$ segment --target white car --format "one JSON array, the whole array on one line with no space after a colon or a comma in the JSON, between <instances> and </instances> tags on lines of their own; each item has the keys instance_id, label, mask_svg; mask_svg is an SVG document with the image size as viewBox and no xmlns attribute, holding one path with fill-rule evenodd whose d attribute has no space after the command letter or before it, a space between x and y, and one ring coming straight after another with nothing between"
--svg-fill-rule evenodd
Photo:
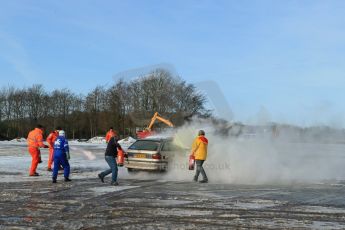
<instances>
[{"instance_id":1,"label":"white car","mask_svg":"<svg viewBox=\"0 0 345 230\"><path fill-rule=\"evenodd\" d=\"M173 144L172 139L152 139L149 138L145 139L140 139L135 142L128 148L126 156L124 165L130 173L134 170L164 171L168 170L168 165L173 159L176 154L184 154L185 150Z\"/></svg>"}]
</instances>

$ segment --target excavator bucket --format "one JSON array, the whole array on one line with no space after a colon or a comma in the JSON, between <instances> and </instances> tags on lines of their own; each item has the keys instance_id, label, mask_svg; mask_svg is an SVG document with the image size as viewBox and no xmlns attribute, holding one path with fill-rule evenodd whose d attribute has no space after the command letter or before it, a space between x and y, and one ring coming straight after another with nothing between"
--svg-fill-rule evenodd
<instances>
[{"instance_id":1,"label":"excavator bucket","mask_svg":"<svg viewBox=\"0 0 345 230\"><path fill-rule=\"evenodd\" d=\"M139 131L135 134L137 134L137 138L139 139L143 139L150 136L152 136L156 133L153 131Z\"/></svg>"}]
</instances>

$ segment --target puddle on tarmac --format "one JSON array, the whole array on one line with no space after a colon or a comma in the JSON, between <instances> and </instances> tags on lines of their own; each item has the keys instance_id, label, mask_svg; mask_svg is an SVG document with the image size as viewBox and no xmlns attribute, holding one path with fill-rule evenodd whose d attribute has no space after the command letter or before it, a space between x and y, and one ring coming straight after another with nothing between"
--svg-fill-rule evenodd
<instances>
[{"instance_id":1,"label":"puddle on tarmac","mask_svg":"<svg viewBox=\"0 0 345 230\"><path fill-rule=\"evenodd\" d=\"M187 217L196 216L208 216L213 214L213 211L195 210L177 209L168 209L170 210L166 210L159 212L157 212L157 215L162 216L180 216L184 217L189 216Z\"/></svg>"},{"instance_id":2,"label":"puddle on tarmac","mask_svg":"<svg viewBox=\"0 0 345 230\"><path fill-rule=\"evenodd\" d=\"M152 199L148 199L130 198L126 198L121 201L127 202L131 202L142 203L144 202L154 206L167 206L180 205L193 203L193 201L177 200L173 199L169 200Z\"/></svg>"},{"instance_id":3,"label":"puddle on tarmac","mask_svg":"<svg viewBox=\"0 0 345 230\"><path fill-rule=\"evenodd\" d=\"M275 201L273 200L269 200L255 199L246 202L240 201L233 204L236 208L237 207L245 209L261 209L274 207L282 204L282 202Z\"/></svg>"},{"instance_id":4,"label":"puddle on tarmac","mask_svg":"<svg viewBox=\"0 0 345 230\"><path fill-rule=\"evenodd\" d=\"M301 206L293 209L296 211L299 211L315 213L320 213L335 214L339 213L343 214L345 213L345 209L333 207L314 206L313 206Z\"/></svg>"},{"instance_id":5,"label":"puddle on tarmac","mask_svg":"<svg viewBox=\"0 0 345 230\"><path fill-rule=\"evenodd\" d=\"M90 190L96 194L98 197L98 195L102 195L113 192L117 192L130 189L137 188L141 186L108 186L106 187L97 187L87 189Z\"/></svg>"}]
</instances>

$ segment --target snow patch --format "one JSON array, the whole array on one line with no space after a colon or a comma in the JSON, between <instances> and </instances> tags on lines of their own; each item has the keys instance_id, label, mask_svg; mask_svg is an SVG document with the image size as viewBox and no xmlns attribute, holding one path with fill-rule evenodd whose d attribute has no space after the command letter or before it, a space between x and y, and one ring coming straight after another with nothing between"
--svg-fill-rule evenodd
<instances>
[{"instance_id":1,"label":"snow patch","mask_svg":"<svg viewBox=\"0 0 345 230\"><path fill-rule=\"evenodd\" d=\"M99 136L95 136L97 137L94 137L88 140L87 143L100 144L105 144L106 142L105 137Z\"/></svg>"},{"instance_id":2,"label":"snow patch","mask_svg":"<svg viewBox=\"0 0 345 230\"><path fill-rule=\"evenodd\" d=\"M118 142L125 151L129 148L129 146L133 144L133 143L137 140L133 138L129 136L129 137L123 139L118 141Z\"/></svg>"},{"instance_id":3,"label":"snow patch","mask_svg":"<svg viewBox=\"0 0 345 230\"><path fill-rule=\"evenodd\" d=\"M10 141L11 142L16 142L14 143L19 142L26 142L28 141L24 138L22 137L20 138L16 138Z\"/></svg>"}]
</instances>

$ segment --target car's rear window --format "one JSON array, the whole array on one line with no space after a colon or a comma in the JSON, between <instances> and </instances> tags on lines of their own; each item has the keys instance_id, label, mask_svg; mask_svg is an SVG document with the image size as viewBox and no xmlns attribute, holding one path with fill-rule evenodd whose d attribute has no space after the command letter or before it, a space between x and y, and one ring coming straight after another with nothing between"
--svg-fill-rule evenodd
<instances>
[{"instance_id":1,"label":"car's rear window","mask_svg":"<svg viewBox=\"0 0 345 230\"><path fill-rule=\"evenodd\" d=\"M140 140L130 146L129 149L134 150L143 150L154 151L158 150L158 148L160 144L160 142L156 141Z\"/></svg>"}]
</instances>

